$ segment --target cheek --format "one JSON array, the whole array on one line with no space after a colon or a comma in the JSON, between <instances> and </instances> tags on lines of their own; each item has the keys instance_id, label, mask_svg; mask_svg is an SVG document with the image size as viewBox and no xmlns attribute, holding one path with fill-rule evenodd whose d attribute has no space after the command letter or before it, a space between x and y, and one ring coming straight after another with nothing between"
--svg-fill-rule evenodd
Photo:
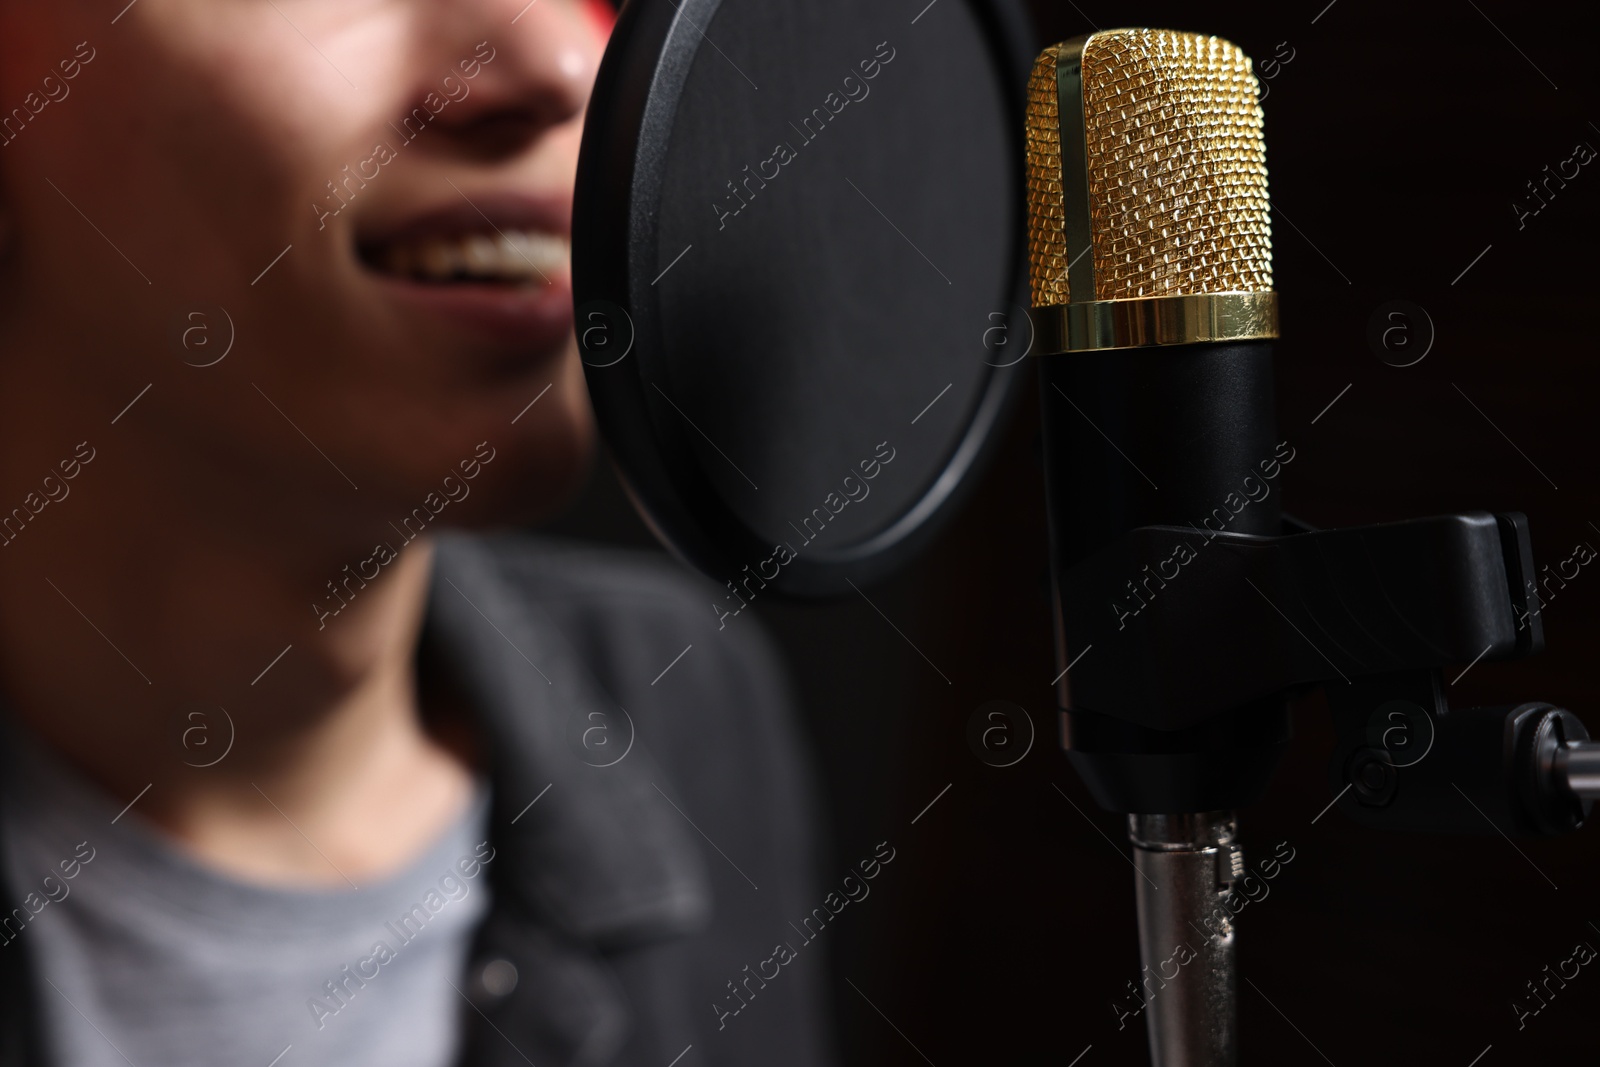
<instances>
[{"instance_id":1,"label":"cheek","mask_svg":"<svg viewBox=\"0 0 1600 1067\"><path fill-rule=\"evenodd\" d=\"M72 96L42 117L34 159L44 173L68 172L74 180L59 185L120 250L107 259L109 283L146 286L145 275L160 289L214 294L211 299L238 314L261 289L250 290L251 280L293 240L298 259L330 255L333 245L305 240L312 200L343 163L359 159L357 131L366 123L360 99L271 6L226 4L205 16L155 17L182 6L134 7L116 29L123 32L116 47L104 46L73 82ZM57 291L100 289L79 280L85 255L74 246L73 258L50 255ZM146 296L131 314L158 318L123 332L163 338L172 303ZM63 202L69 214L51 229L70 234L84 222ZM58 196L42 179L37 183L50 198Z\"/></svg>"},{"instance_id":2,"label":"cheek","mask_svg":"<svg viewBox=\"0 0 1600 1067\"><path fill-rule=\"evenodd\" d=\"M609 0L586 0L585 8L587 13L603 40L608 39L615 23L617 15L615 9Z\"/></svg>"}]
</instances>

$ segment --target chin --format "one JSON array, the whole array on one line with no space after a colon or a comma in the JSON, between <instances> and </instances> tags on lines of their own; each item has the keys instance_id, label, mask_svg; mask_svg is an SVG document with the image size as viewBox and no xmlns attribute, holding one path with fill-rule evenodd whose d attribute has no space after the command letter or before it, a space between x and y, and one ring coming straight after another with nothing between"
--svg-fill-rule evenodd
<instances>
[{"instance_id":1,"label":"chin","mask_svg":"<svg viewBox=\"0 0 1600 1067\"><path fill-rule=\"evenodd\" d=\"M485 529L510 525L529 525L548 519L569 503L584 483L595 461L595 430L585 394L580 393L564 407L544 411L542 420L514 438L504 437L492 444L493 458L473 484L470 497L461 501L451 526L469 529Z\"/></svg>"}]
</instances>

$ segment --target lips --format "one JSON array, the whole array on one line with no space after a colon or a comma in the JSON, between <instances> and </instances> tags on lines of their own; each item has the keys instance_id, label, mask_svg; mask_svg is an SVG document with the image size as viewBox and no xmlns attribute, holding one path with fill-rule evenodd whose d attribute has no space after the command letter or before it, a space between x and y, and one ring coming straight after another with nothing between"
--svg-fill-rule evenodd
<instances>
[{"instance_id":1,"label":"lips","mask_svg":"<svg viewBox=\"0 0 1600 1067\"><path fill-rule=\"evenodd\" d=\"M451 326L500 344L515 346L527 355L564 347L573 327L570 273L570 200L533 198L493 193L458 193L456 200L390 223L379 221L362 228L355 239L361 265L400 303L412 313L445 320Z\"/></svg>"}]
</instances>

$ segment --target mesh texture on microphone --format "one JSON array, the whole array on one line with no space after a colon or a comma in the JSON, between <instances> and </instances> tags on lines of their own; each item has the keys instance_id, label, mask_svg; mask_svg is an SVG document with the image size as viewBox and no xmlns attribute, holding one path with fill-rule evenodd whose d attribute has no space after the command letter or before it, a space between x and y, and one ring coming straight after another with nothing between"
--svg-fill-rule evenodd
<instances>
[{"instance_id":1,"label":"mesh texture on microphone","mask_svg":"<svg viewBox=\"0 0 1600 1067\"><path fill-rule=\"evenodd\" d=\"M1094 33L1081 42L1082 119L1063 114L1057 67L1072 42L1047 49L1037 60L1029 86L1027 161L1031 276L1034 307L1080 302L1233 292L1272 291L1270 211L1258 84L1249 58L1235 45L1218 37L1163 30L1129 29ZM1072 247L1062 182L1063 137L1082 137L1091 247ZM1095 293L1071 294L1068 267L1082 253L1092 257Z\"/></svg>"}]
</instances>

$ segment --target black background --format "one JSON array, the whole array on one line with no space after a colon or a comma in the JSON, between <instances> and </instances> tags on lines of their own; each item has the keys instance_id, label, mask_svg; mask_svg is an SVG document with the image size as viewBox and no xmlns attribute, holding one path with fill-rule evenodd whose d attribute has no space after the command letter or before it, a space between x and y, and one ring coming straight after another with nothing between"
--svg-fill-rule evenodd
<instances>
[{"instance_id":1,"label":"black background","mask_svg":"<svg viewBox=\"0 0 1600 1067\"><path fill-rule=\"evenodd\" d=\"M1298 454L1280 480L1286 509L1317 526L1349 525L1477 508L1528 513L1538 565L1566 560L1580 541L1600 546L1594 458L1594 287L1600 160L1585 167L1519 228L1513 203L1582 141L1600 150L1592 17L1587 7L1458 0L1422 5L1336 3L1036 3L1042 42L1116 26L1147 25L1214 33L1239 43L1257 62L1284 54L1264 103L1284 337L1278 348L1279 426ZM887 838L900 856L827 934L844 1061L855 1066L1071 1061L1088 1047L1081 1066L1147 1063L1141 1019L1120 1030L1114 1008L1138 972L1131 872L1120 817L1095 808L1056 746L1037 396L1028 396L982 486L926 558L869 594L905 639L863 600L819 607L755 605L795 670L832 822L823 880L830 884ZM1243 1062L1362 1064L1522 1064L1593 1048L1600 968L1587 967L1519 1031L1511 1001L1583 941L1600 948L1600 830L1540 841L1388 834L1361 828L1330 811L1326 763L1333 739L1317 695L1296 706L1296 741L1263 802L1240 813L1248 857L1288 841L1296 857L1241 916ZM1457 706L1547 700L1572 709L1600 734L1593 650L1600 635L1600 568L1587 567L1546 605L1547 652L1522 664L1478 664L1447 692ZM1009 769L986 767L966 744L968 717L993 698L1025 706L1039 734L1029 757ZM577 507L552 529L632 545L654 544L601 464ZM1437 332L1428 357L1410 368L1387 366L1366 342L1373 312L1397 298L1422 306Z\"/></svg>"}]
</instances>

